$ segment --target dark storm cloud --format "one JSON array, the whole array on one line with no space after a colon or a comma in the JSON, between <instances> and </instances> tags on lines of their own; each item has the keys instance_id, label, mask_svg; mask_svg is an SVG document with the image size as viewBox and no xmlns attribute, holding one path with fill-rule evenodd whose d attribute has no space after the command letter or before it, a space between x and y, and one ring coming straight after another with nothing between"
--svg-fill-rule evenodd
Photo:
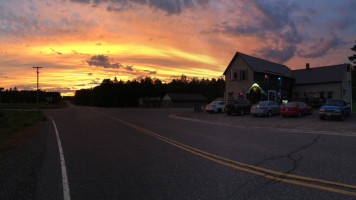
<instances>
[{"instance_id":1,"label":"dark storm cloud","mask_svg":"<svg viewBox=\"0 0 356 200\"><path fill-rule=\"evenodd\" d=\"M279 63L283 63L287 61L293 57L295 55L296 47L295 45L290 45L280 50L271 48L263 48L262 50L258 51L264 58L268 58L275 61Z\"/></svg>"},{"instance_id":2,"label":"dark storm cloud","mask_svg":"<svg viewBox=\"0 0 356 200\"><path fill-rule=\"evenodd\" d=\"M92 56L89 60L85 61L91 66L94 66L108 68L116 68L118 69L123 66L119 63L117 63L111 64L111 63L108 56L102 55L94 55L96 56Z\"/></svg>"},{"instance_id":3,"label":"dark storm cloud","mask_svg":"<svg viewBox=\"0 0 356 200\"><path fill-rule=\"evenodd\" d=\"M115 11L119 12L124 11L129 9L133 9L135 4L146 5L154 9L158 9L167 12L168 15L173 14L179 14L186 8L194 7L194 6L207 4L210 0L93 0L95 1L87 0L71 0L72 2L85 3L89 4L96 5L102 2L109 2L109 4L107 8L108 11Z\"/></svg>"},{"instance_id":4,"label":"dark storm cloud","mask_svg":"<svg viewBox=\"0 0 356 200\"><path fill-rule=\"evenodd\" d=\"M323 37L320 38L314 45L309 48L307 52L305 50L301 50L297 52L298 54L298 56L305 58L315 58L320 57L325 55L331 50L333 50L340 46L347 44L348 43L343 41L339 38L338 38L336 34L332 33L330 37L331 38L326 39Z\"/></svg>"},{"instance_id":5,"label":"dark storm cloud","mask_svg":"<svg viewBox=\"0 0 356 200\"><path fill-rule=\"evenodd\" d=\"M227 23L223 25L223 33L236 36L254 36L266 41L268 40L272 41L276 44L281 44L279 48L268 47L258 51L264 58L272 58L273 60L284 63L294 56L298 44L304 41L304 37L298 30L295 23L308 23L309 18L304 16L300 16L292 18L292 15L300 9L297 5L282 1L276 1L272 4L265 1L254 0L245 2L247 7L244 14L248 14L252 10L256 11L255 15L249 15L252 21L250 23L240 24L233 26Z\"/></svg>"},{"instance_id":6,"label":"dark storm cloud","mask_svg":"<svg viewBox=\"0 0 356 200\"><path fill-rule=\"evenodd\" d=\"M71 0L72 2L85 3L89 3L92 1L90 0Z\"/></svg>"}]
</instances>

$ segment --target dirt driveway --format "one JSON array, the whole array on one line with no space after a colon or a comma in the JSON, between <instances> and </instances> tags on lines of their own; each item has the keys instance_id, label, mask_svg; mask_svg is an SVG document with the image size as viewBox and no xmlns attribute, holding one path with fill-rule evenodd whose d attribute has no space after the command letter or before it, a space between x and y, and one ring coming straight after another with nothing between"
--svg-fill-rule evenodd
<instances>
[{"instance_id":1,"label":"dirt driveway","mask_svg":"<svg viewBox=\"0 0 356 200\"><path fill-rule=\"evenodd\" d=\"M305 115L300 118L296 117L287 117L285 118L280 115L276 115L271 117L253 117L250 113L243 116L235 115L229 116L224 113L218 114L212 114L204 112L200 112L188 111L189 112L184 112L174 115L173 117L181 119L200 122L214 124L224 125L229 126L246 128L267 129L271 129L279 131L294 132L298 132L319 134L338 135L356 136L356 113L353 113L350 117L346 117L344 121L340 121L336 119L320 120L317 111L310 115Z\"/></svg>"}]
</instances>

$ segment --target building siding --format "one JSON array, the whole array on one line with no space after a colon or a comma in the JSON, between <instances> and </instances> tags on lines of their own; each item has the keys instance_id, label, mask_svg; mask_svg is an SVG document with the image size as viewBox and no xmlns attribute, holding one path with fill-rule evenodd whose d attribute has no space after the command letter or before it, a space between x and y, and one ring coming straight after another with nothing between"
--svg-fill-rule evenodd
<instances>
[{"instance_id":1,"label":"building siding","mask_svg":"<svg viewBox=\"0 0 356 200\"><path fill-rule=\"evenodd\" d=\"M341 90L341 84L339 83L324 83L322 84L302 85L295 85L293 88L293 97L297 99L304 98L323 98L321 97L320 97L320 93L324 93L324 98L327 98L329 92L332 92L332 98L342 98L341 95L340 88ZM309 96L314 94L313 93L313 92L315 92L315 96Z\"/></svg>"},{"instance_id":2,"label":"building siding","mask_svg":"<svg viewBox=\"0 0 356 200\"><path fill-rule=\"evenodd\" d=\"M239 95L240 92L245 93L254 82L254 73L251 67L249 67L247 63L239 56L235 61L230 67L227 72L225 76L226 86L225 95L225 99L229 99L229 93L233 95L232 99L237 99ZM237 72L241 70L247 70L247 80L236 80L232 79L233 75L232 72L236 71Z\"/></svg>"}]
</instances>

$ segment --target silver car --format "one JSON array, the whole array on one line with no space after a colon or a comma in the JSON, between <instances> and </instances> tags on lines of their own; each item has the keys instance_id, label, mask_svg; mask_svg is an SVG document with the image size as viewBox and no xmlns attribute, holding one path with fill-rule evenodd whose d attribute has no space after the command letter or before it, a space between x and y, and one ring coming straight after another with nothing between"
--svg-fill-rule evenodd
<instances>
[{"instance_id":1,"label":"silver car","mask_svg":"<svg viewBox=\"0 0 356 200\"><path fill-rule=\"evenodd\" d=\"M279 114L280 112L280 106L277 102L273 101L261 101L251 107L251 114L254 116L271 116L275 114Z\"/></svg>"}]
</instances>

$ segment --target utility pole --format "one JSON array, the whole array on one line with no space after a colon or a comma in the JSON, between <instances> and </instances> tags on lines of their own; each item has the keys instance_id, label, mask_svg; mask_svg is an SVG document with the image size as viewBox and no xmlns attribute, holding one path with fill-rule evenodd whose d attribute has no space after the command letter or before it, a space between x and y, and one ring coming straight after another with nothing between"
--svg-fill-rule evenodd
<instances>
[{"instance_id":1,"label":"utility pole","mask_svg":"<svg viewBox=\"0 0 356 200\"><path fill-rule=\"evenodd\" d=\"M39 69L43 67L37 67L39 66L35 67L32 67L37 69L37 104L39 104Z\"/></svg>"}]
</instances>

